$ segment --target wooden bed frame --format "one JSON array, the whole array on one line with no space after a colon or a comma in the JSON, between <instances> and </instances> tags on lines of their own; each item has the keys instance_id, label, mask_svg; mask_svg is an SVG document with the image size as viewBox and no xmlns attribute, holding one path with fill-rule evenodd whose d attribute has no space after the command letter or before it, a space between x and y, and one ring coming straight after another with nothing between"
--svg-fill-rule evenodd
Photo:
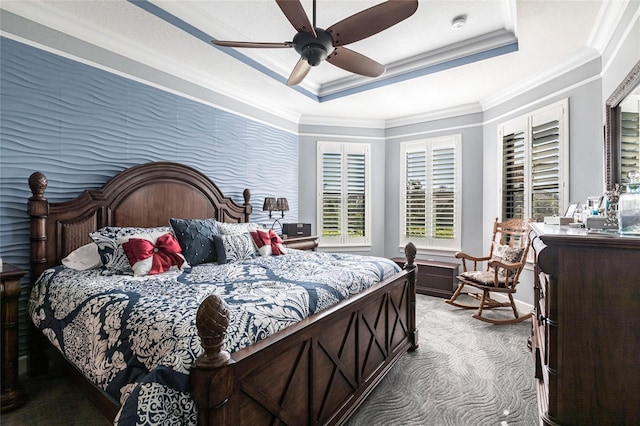
<instances>
[{"instance_id":1,"label":"wooden bed frame","mask_svg":"<svg viewBox=\"0 0 640 426\"><path fill-rule=\"evenodd\" d=\"M341 424L353 413L404 352L416 349L418 344L415 314L414 246L410 244L405 250L408 266L399 274L263 340L230 355L221 348L228 320L226 306L216 295L208 296L199 307L196 321L204 352L197 360L190 373L192 392L199 409L199 423L203 425L318 424ZM200 172L188 166L169 162L154 162L135 166L116 175L101 189L84 191L78 198L66 202L49 203L45 197L47 178L38 171L29 178L32 195L29 200L31 251L31 281L32 285L45 269L60 264L61 259L73 250L90 241L89 233L105 226L127 226L150 227L168 225L169 218L213 218L226 222L248 222L252 211L249 189L243 192L244 202L241 206L222 194L216 185ZM43 350L46 339L31 325L29 374L34 375L46 371L48 362ZM91 386L94 391L91 397L105 415L113 421L119 405L97 388Z\"/></svg>"}]
</instances>

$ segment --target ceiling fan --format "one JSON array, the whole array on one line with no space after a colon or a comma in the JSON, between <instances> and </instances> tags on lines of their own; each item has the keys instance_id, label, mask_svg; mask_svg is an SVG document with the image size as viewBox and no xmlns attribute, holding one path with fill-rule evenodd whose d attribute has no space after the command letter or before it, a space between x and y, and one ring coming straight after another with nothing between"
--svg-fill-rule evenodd
<instances>
[{"instance_id":1,"label":"ceiling fan","mask_svg":"<svg viewBox=\"0 0 640 426\"><path fill-rule=\"evenodd\" d=\"M400 0L389 0L359 12L337 23L326 29L316 28L316 0L313 0L313 26L299 0L275 0L279 7L297 32L292 41L280 43L258 42L224 41L214 40L214 44L225 47L254 48L294 48L301 56L294 68L287 81L287 86L298 85L306 76L312 67L319 65L325 59L330 63L347 71L366 76L375 77L380 76L385 70L384 66L373 60L343 46L374 35L400 22L409 17L417 10L418 1Z\"/></svg>"}]
</instances>

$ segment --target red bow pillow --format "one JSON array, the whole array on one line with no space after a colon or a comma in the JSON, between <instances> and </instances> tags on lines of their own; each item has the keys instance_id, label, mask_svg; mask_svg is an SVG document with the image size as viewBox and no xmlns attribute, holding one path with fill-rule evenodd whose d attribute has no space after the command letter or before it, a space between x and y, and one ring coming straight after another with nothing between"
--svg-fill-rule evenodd
<instances>
[{"instance_id":1,"label":"red bow pillow","mask_svg":"<svg viewBox=\"0 0 640 426\"><path fill-rule=\"evenodd\" d=\"M183 257L180 245L171 233L164 233L162 234L151 234L135 235L119 239L122 245L124 251L134 272L134 276L142 276L158 274L168 271L174 266L181 270L189 266Z\"/></svg>"},{"instance_id":2,"label":"red bow pillow","mask_svg":"<svg viewBox=\"0 0 640 426\"><path fill-rule=\"evenodd\" d=\"M274 256L286 254L286 250L280 237L272 230L267 230L257 229L259 230L250 232L252 238L259 254L264 257L274 255Z\"/></svg>"}]
</instances>

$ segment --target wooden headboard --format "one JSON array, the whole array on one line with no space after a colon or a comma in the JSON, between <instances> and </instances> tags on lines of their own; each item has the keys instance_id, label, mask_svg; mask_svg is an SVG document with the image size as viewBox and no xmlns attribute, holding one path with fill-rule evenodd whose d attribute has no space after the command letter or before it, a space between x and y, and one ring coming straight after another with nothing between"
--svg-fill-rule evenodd
<instances>
[{"instance_id":1,"label":"wooden headboard","mask_svg":"<svg viewBox=\"0 0 640 426\"><path fill-rule=\"evenodd\" d=\"M244 204L240 205L222 194L218 187L205 175L191 167L171 162L151 162L132 167L117 174L100 189L86 190L73 200L50 204L44 196L48 181L44 173L36 172L28 178L32 194L28 203L28 212L30 216L31 262L31 283L35 281L45 269L61 264L61 259L75 249L90 242L89 233L105 226L127 226L144 227L169 226L169 218L214 218L222 222L248 222L252 211L249 189L243 191Z\"/></svg>"}]
</instances>

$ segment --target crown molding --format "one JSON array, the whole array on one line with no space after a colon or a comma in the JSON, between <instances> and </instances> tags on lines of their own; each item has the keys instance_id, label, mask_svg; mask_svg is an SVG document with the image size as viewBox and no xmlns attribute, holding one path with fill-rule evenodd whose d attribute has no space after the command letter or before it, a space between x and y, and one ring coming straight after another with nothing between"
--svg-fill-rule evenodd
<instances>
[{"instance_id":1,"label":"crown molding","mask_svg":"<svg viewBox=\"0 0 640 426\"><path fill-rule=\"evenodd\" d=\"M454 62L463 59L456 66L462 65L469 62L473 62L473 55L492 51L496 53L490 56L502 54L496 49L517 43L514 33L504 30L499 30L434 50L389 64L384 74L376 79L372 79L354 74L329 83L323 84L318 92L319 98L332 97L338 97L342 93L350 92L355 88L367 85L379 87L386 85L385 80L397 80L400 76L418 73L422 70L428 70L441 65ZM468 62L464 62L463 58L469 58Z\"/></svg>"},{"instance_id":2,"label":"crown molding","mask_svg":"<svg viewBox=\"0 0 640 426\"><path fill-rule=\"evenodd\" d=\"M373 119L362 119L339 117L315 116L301 116L299 124L302 125L312 125L329 126L342 127L357 128L380 129L385 129L385 120Z\"/></svg>"},{"instance_id":3,"label":"crown molding","mask_svg":"<svg viewBox=\"0 0 640 426\"><path fill-rule=\"evenodd\" d=\"M589 62L600 57L599 53L595 49L586 47L579 50L567 60L550 69L545 72L512 86L501 92L481 100L480 103L485 111L495 107L514 98L519 95L547 83L561 75L568 73Z\"/></svg>"},{"instance_id":4,"label":"crown molding","mask_svg":"<svg viewBox=\"0 0 640 426\"><path fill-rule=\"evenodd\" d=\"M619 24L623 17L630 0L604 0L596 18L595 23L587 41L587 46L594 48L602 55L610 42Z\"/></svg>"},{"instance_id":5,"label":"crown molding","mask_svg":"<svg viewBox=\"0 0 640 426\"><path fill-rule=\"evenodd\" d=\"M386 129L416 124L466 115L474 114L483 112L482 106L478 103L472 103L470 104L462 105L430 112L386 120Z\"/></svg>"}]
</instances>

